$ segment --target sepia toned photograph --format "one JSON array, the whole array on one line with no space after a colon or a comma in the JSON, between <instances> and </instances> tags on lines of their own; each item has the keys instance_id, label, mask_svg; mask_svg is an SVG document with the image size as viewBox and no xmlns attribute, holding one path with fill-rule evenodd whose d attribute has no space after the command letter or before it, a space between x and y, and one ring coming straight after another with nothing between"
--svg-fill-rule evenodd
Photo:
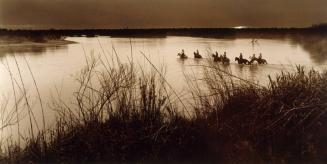
<instances>
[{"instance_id":1,"label":"sepia toned photograph","mask_svg":"<svg viewBox=\"0 0 327 164\"><path fill-rule=\"evenodd\" d=\"M0 0L0 163L24 164L29 163L176 163L224 163L274 163L278 164L299 163L327 163L327 0L139 0Z\"/></svg>"}]
</instances>

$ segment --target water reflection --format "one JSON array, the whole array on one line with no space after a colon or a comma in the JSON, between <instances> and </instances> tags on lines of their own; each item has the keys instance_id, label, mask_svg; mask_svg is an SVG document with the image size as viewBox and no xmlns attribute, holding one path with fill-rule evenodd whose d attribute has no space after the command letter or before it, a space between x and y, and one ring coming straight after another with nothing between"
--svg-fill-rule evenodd
<instances>
[{"instance_id":1,"label":"water reflection","mask_svg":"<svg viewBox=\"0 0 327 164\"><path fill-rule=\"evenodd\" d=\"M306 51L307 51L310 56L311 59L317 64L324 64L327 60L327 37L325 37L317 35L297 35L296 37L292 37L291 40L292 43L299 45Z\"/></svg>"},{"instance_id":2,"label":"water reflection","mask_svg":"<svg viewBox=\"0 0 327 164\"><path fill-rule=\"evenodd\" d=\"M178 63L182 66L184 67L187 60L188 59L179 59L179 58L176 60L177 62Z\"/></svg>"},{"instance_id":3,"label":"water reflection","mask_svg":"<svg viewBox=\"0 0 327 164\"><path fill-rule=\"evenodd\" d=\"M15 46L10 46L6 45L8 46L0 46L0 58L3 57L5 57L7 55L11 55L15 54L18 55L22 54L37 55L41 55L47 53L57 53L55 52L61 50L65 50L68 48L67 45L53 45L41 46L33 45Z\"/></svg>"}]
</instances>

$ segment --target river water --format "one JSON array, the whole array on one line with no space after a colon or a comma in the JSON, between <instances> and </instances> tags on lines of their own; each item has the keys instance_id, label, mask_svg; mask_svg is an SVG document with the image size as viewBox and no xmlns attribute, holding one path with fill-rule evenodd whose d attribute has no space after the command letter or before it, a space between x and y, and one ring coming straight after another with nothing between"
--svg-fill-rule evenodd
<instances>
[{"instance_id":1,"label":"river water","mask_svg":"<svg viewBox=\"0 0 327 164\"><path fill-rule=\"evenodd\" d=\"M327 63L327 58L326 51L327 43L326 38L313 37L309 38L304 37L296 38L289 37L275 38L277 37L213 38L171 36L157 38L124 38L100 36L96 37L67 37L66 40L73 41L66 44L60 44L56 43L47 45L19 43L9 45L0 43L0 89L2 110L6 108L11 110L14 106L10 103L5 107L7 100L12 102L14 98L12 86L13 81L19 94L18 84L22 87L17 66L19 67L27 94L34 113L36 116L37 122L41 122L41 112L33 79L28 67L29 66L34 76L36 82L46 110L45 115L50 125L54 118L52 110L47 107L51 102L52 97L60 95L66 102L73 102L73 93L78 88L76 79L82 68L86 66L86 59L92 55L96 57L105 57L111 58L116 54L123 63L127 63L132 59L135 64L141 67L148 68L152 68L148 61L143 54L158 68L162 66L166 67L166 79L173 89L182 95L188 88L185 81L185 74L194 74L196 76L201 76L200 65L206 64L210 59L210 54L216 51L220 54L226 52L231 61L230 65L226 66L234 75L265 85L268 79L268 75L273 75L282 71L293 71L295 65L303 65L310 68L313 67L319 69L324 68ZM240 66L233 59L241 53L243 53L243 57L247 58L254 53L257 54L262 53L263 57L268 61L268 65ZM178 59L177 53L184 49L189 58L185 60ZM193 59L193 52L198 50L205 59ZM27 121L26 112L22 112L20 115L21 122ZM2 112L1 117L4 120L10 116L10 112ZM14 81L11 79L10 72L12 72ZM3 127L7 121L2 121ZM22 132L24 136L27 132Z\"/></svg>"}]
</instances>

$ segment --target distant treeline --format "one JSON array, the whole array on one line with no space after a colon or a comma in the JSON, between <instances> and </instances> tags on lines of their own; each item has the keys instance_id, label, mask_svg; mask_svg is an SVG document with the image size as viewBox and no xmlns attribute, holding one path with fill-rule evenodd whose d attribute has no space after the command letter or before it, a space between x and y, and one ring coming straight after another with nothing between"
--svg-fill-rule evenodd
<instances>
[{"instance_id":1,"label":"distant treeline","mask_svg":"<svg viewBox=\"0 0 327 164\"><path fill-rule=\"evenodd\" d=\"M62 29L32 30L19 29L21 30L14 29L0 29L0 36L13 36L36 37L46 37L49 39L57 39L63 36L84 36L91 37L100 35L105 36L116 36L149 37L155 37L178 36L197 36L212 37L227 36L239 34L259 34L263 33L274 34L274 33L279 34L326 34L327 32L327 24L321 24L315 25L307 28L245 28L241 29L229 28L171 28L149 29Z\"/></svg>"}]
</instances>

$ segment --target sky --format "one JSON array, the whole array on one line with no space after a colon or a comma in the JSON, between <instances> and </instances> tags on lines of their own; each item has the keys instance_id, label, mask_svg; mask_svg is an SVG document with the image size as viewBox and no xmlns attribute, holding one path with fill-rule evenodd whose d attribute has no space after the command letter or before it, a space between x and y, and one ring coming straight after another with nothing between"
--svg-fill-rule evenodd
<instances>
[{"instance_id":1,"label":"sky","mask_svg":"<svg viewBox=\"0 0 327 164\"><path fill-rule=\"evenodd\" d=\"M153 28L204 27L211 28L244 26L253 27L306 27L314 24L327 22L327 0L0 0L0 27L17 28L66 28L73 29L78 28L82 29L87 28Z\"/></svg>"}]
</instances>

